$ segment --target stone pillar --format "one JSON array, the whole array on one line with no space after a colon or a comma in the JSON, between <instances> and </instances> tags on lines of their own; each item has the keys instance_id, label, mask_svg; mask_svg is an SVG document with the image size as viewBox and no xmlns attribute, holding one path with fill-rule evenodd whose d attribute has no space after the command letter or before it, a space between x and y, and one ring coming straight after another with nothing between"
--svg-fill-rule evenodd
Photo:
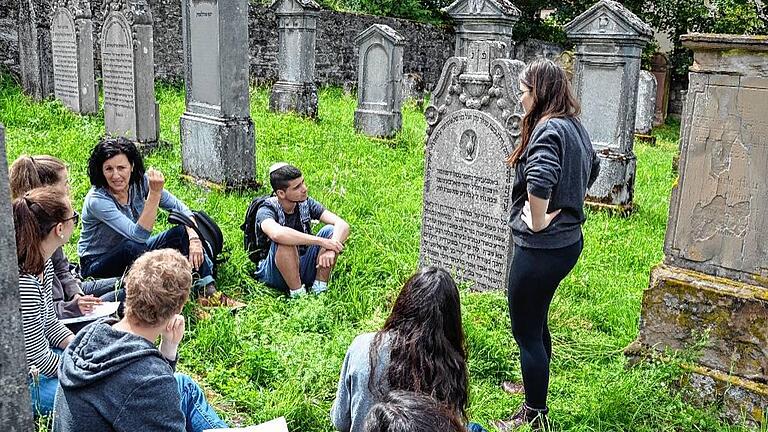
<instances>
[{"instance_id":1,"label":"stone pillar","mask_svg":"<svg viewBox=\"0 0 768 432\"><path fill-rule=\"evenodd\" d=\"M316 118L318 101L315 80L315 44L317 16L321 7L312 0L275 0L271 6L277 16L279 40L279 62L278 81L273 85L270 97L270 110L277 112L294 112L307 117Z\"/></svg>"},{"instance_id":2,"label":"stone pillar","mask_svg":"<svg viewBox=\"0 0 768 432\"><path fill-rule=\"evenodd\" d=\"M185 55L186 109L180 120L180 134L182 150L182 172L194 177L237 188L253 184L255 173L255 159L254 126L250 116L249 99L248 20L248 0L212 0L204 2L193 0L182 0L183 39Z\"/></svg>"},{"instance_id":3,"label":"stone pillar","mask_svg":"<svg viewBox=\"0 0 768 432\"><path fill-rule=\"evenodd\" d=\"M654 126L658 126L664 124L668 113L669 93L671 78L671 74L669 62L666 56L660 53L656 53L652 59L652 72L656 79L657 83L657 90Z\"/></svg>"},{"instance_id":4,"label":"stone pillar","mask_svg":"<svg viewBox=\"0 0 768 432\"><path fill-rule=\"evenodd\" d=\"M73 111L85 114L94 114L98 112L98 93L95 81L94 70L93 33L91 8L89 0L81 0L74 2L70 0L56 0L51 25L51 30L54 84L54 93L56 98Z\"/></svg>"},{"instance_id":5,"label":"stone pillar","mask_svg":"<svg viewBox=\"0 0 768 432\"><path fill-rule=\"evenodd\" d=\"M22 85L25 92L36 100L42 100L54 94L53 63L51 47L50 14L52 7L49 0L19 0L18 30L19 57Z\"/></svg>"},{"instance_id":6,"label":"stone pillar","mask_svg":"<svg viewBox=\"0 0 768 432\"><path fill-rule=\"evenodd\" d=\"M354 115L354 125L357 130L369 136L387 138L394 136L401 129L402 123L401 109L402 99L403 59L403 51L406 39L386 25L374 24L363 32L356 38L355 42L358 47L358 106Z\"/></svg>"},{"instance_id":7,"label":"stone pillar","mask_svg":"<svg viewBox=\"0 0 768 432\"><path fill-rule=\"evenodd\" d=\"M447 61L425 113L427 132L422 231L420 246L420 261L422 265L438 265L450 270L457 277L457 281L469 282L472 289L481 290L504 289L511 248L511 232L508 226L514 171L505 161L517 144L523 112L518 96L519 75L525 67L519 60L502 59L504 43L488 41L471 42L468 57L453 57Z\"/></svg>"},{"instance_id":8,"label":"stone pillar","mask_svg":"<svg viewBox=\"0 0 768 432\"><path fill-rule=\"evenodd\" d=\"M588 192L587 202L596 206L612 208L623 212L631 210L635 177L636 159L633 150L634 126L641 52L653 33L652 29L620 4L611 0L601 0L565 26L569 38L576 43L576 58L573 80L574 89L582 107L581 119L601 160L600 176Z\"/></svg>"},{"instance_id":9,"label":"stone pillar","mask_svg":"<svg viewBox=\"0 0 768 432\"><path fill-rule=\"evenodd\" d=\"M102 77L104 92L104 113L106 134L112 136L122 136L136 142L139 147L148 150L157 146L159 137L159 109L155 98L154 81L153 20L147 0L104 0L103 9L105 17L101 35Z\"/></svg>"},{"instance_id":10,"label":"stone pillar","mask_svg":"<svg viewBox=\"0 0 768 432\"><path fill-rule=\"evenodd\" d=\"M656 106L657 84L656 79L652 73L641 69L639 79L635 123L634 129L636 133L642 134L646 134L650 133L654 125Z\"/></svg>"},{"instance_id":11,"label":"stone pillar","mask_svg":"<svg viewBox=\"0 0 768 432\"><path fill-rule=\"evenodd\" d=\"M18 285L18 268L16 252L15 233L10 203L10 191L3 125L0 124L0 326L2 345L0 352L0 429L5 432L28 432L34 430L29 392L26 382L27 371L20 309Z\"/></svg>"},{"instance_id":12,"label":"stone pillar","mask_svg":"<svg viewBox=\"0 0 768 432\"><path fill-rule=\"evenodd\" d=\"M457 0L442 10L451 17L456 24L455 37L455 50L454 55L458 57L469 57L469 42L476 41L489 40L501 42L505 45L503 52L503 57L514 58L515 42L512 38L512 33L514 26L520 17L521 13L509 0Z\"/></svg>"},{"instance_id":13,"label":"stone pillar","mask_svg":"<svg viewBox=\"0 0 768 432\"><path fill-rule=\"evenodd\" d=\"M649 288L644 292L638 340L626 351L631 355L645 355L655 351L692 349L696 364L690 366L690 381L695 394L705 402L721 404L725 416L734 421L765 424L768 399L768 131L768 37L691 34L682 37L683 45L694 51L694 62L690 69L688 93L681 131L681 153L678 182L672 193L665 245L665 261L652 270Z\"/></svg>"}]
</instances>

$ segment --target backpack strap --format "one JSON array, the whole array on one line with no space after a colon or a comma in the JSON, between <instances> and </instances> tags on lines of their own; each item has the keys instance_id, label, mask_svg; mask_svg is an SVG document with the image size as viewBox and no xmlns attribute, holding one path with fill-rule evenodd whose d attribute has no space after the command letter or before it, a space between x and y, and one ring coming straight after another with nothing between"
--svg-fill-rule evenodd
<instances>
[{"instance_id":1,"label":"backpack strap","mask_svg":"<svg viewBox=\"0 0 768 432\"><path fill-rule=\"evenodd\" d=\"M277 221L279 225L284 226L286 222L286 217L283 209L281 205L280 205L276 196L272 196L267 199L266 202L277 214L278 219Z\"/></svg>"}]
</instances>

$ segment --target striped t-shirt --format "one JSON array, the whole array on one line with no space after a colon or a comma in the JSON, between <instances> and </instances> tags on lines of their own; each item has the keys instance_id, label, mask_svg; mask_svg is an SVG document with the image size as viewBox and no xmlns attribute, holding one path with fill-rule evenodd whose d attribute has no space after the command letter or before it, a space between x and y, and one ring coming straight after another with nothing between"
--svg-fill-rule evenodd
<instances>
[{"instance_id":1,"label":"striped t-shirt","mask_svg":"<svg viewBox=\"0 0 768 432\"><path fill-rule=\"evenodd\" d=\"M57 318L54 312L52 297L52 283L54 276L54 268L50 258L45 265L42 284L35 275L27 274L19 274L19 288L26 359L30 369L34 366L43 374L49 377L56 377L59 364L59 356L52 351L51 347L58 347L72 332L63 325Z\"/></svg>"}]
</instances>

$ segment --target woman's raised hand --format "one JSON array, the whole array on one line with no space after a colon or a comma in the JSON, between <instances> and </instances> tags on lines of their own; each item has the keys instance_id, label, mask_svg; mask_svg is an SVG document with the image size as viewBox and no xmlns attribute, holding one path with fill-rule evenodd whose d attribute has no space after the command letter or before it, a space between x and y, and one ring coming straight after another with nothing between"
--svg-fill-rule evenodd
<instances>
[{"instance_id":1,"label":"woman's raised hand","mask_svg":"<svg viewBox=\"0 0 768 432\"><path fill-rule=\"evenodd\" d=\"M159 193L163 192L164 184L165 180L163 174L158 170L154 168L149 168L146 173L149 183L150 192Z\"/></svg>"}]
</instances>

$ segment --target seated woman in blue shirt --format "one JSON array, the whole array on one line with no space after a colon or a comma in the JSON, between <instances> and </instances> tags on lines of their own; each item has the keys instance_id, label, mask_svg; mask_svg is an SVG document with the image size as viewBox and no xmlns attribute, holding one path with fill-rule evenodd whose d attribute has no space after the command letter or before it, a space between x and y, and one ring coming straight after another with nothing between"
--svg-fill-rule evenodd
<instances>
[{"instance_id":1,"label":"seated woman in blue shirt","mask_svg":"<svg viewBox=\"0 0 768 432\"><path fill-rule=\"evenodd\" d=\"M194 286L200 304L204 306L223 306L238 307L243 305L221 293L217 293L210 258L205 255L202 242L193 229L182 226L177 226L152 236L159 208L169 211L176 210L190 217L194 216L187 206L164 188L165 181L162 173L155 169L145 170L142 156L130 140L121 137L102 139L93 149L89 159L88 174L92 186L85 198L82 211L83 227L78 245L82 274L87 277L112 277L121 276L134 260L147 251L163 248L173 248L187 256L198 277Z\"/></svg>"}]
</instances>

